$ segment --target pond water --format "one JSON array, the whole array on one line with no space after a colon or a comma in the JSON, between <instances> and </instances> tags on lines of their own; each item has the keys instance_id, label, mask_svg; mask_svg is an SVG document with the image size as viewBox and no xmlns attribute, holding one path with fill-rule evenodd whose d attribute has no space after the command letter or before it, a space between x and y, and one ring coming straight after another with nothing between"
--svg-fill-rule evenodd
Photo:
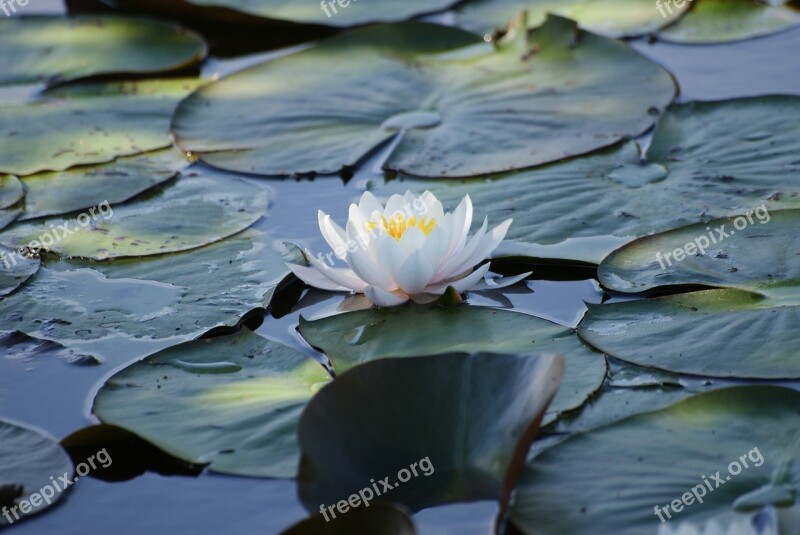
<instances>
[{"instance_id":1,"label":"pond water","mask_svg":"<svg viewBox=\"0 0 800 535\"><path fill-rule=\"evenodd\" d=\"M14 527L17 534L108 532L129 533L188 531L204 532L276 533L307 516L296 497L294 481L240 478L206 474L196 478L148 474L126 482L112 483L84 478L59 505ZM113 339L86 345L86 349L113 356L114 365L78 366L53 357L53 348L32 343L18 344L13 353L0 358L0 415L36 426L59 439L93 422L87 407L96 388L121 365L178 342L180 337L154 343L122 344ZM683 46L637 40L632 46L673 72L681 87L680 100L709 100L776 93L800 95L800 54L785 52L800 49L800 28L765 38L727 45ZM369 162L347 183L336 177L320 177L314 180L281 180L247 179L269 190L272 201L269 213L257 226L312 248L322 246L317 230L316 210L323 209L339 221L345 219L347 205L359 196L369 180L384 180L373 171L375 162ZM586 302L599 302L604 297L595 280L562 282L537 280L506 292L502 306L574 327L580 318ZM497 508L493 501L431 508L414 516L421 535L468 535L489 533ZM311 291L305 294L293 311L280 319L268 317L257 331L267 337L312 353L295 334L300 313L307 317L332 312L342 298ZM204 72L222 75L267 57L263 54L248 58L209 62ZM475 296L472 303L498 306L497 302ZM217 173L197 164L191 169L199 173Z\"/></svg>"}]
</instances>

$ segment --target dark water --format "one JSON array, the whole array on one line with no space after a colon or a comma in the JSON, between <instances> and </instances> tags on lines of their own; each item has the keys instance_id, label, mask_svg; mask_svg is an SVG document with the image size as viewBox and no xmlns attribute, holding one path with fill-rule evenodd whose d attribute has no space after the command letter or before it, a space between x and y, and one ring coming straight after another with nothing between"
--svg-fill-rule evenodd
<instances>
[{"instance_id":1,"label":"dark water","mask_svg":"<svg viewBox=\"0 0 800 535\"><path fill-rule=\"evenodd\" d=\"M56 508L14 526L15 534L135 533L193 532L198 533L276 533L307 516L295 496L294 482L207 475L197 477L167 477L148 474L123 483L109 483L83 478ZM681 100L709 100L767 94L800 94L800 28L773 36L735 44L693 47L637 41L633 46L674 73L681 86ZM34 425L59 438L94 422L87 409L94 390L115 370L108 366L77 366L66 363L51 347L25 347L27 353L0 357L0 415ZM348 204L359 196L367 180L381 180L369 164L346 185L336 177L325 177L310 181L250 179L271 191L273 201L268 215L258 225L275 235L313 247L321 247L316 224L316 211L321 208L343 222ZM595 281L561 282L533 281L506 294L505 306L574 327L584 310L583 301L598 302L602 295ZM466 535L490 533L496 506L493 501L439 507L419 512L414 518L422 535ZM300 313L307 317L333 309L341 298L310 292L292 313L280 319L267 318L258 333L310 352L299 340L294 330ZM115 362L131 362L179 340L123 346L107 343L99 353L114 352ZM207 74L225 74L267 56L262 55L235 61L212 62L204 69ZM493 304L484 298L475 298L474 304ZM211 172L197 165L199 173Z\"/></svg>"}]
</instances>

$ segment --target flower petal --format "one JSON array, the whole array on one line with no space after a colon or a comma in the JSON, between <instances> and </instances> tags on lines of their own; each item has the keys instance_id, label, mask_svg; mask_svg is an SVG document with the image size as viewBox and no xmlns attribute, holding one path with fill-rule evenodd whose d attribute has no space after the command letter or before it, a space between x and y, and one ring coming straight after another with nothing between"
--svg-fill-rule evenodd
<instances>
[{"instance_id":1,"label":"flower petal","mask_svg":"<svg viewBox=\"0 0 800 535\"><path fill-rule=\"evenodd\" d=\"M287 263L287 267L301 280L308 285L320 289L330 291L351 291L351 289L335 283L321 273L317 269L295 264Z\"/></svg>"},{"instance_id":2,"label":"flower petal","mask_svg":"<svg viewBox=\"0 0 800 535\"><path fill-rule=\"evenodd\" d=\"M380 307L394 307L402 304L408 301L408 297L387 291L377 287L371 286L367 286L364 293L371 302Z\"/></svg>"},{"instance_id":3,"label":"flower petal","mask_svg":"<svg viewBox=\"0 0 800 535\"><path fill-rule=\"evenodd\" d=\"M377 257L376 259L379 267L397 284L397 274L409 255L399 242L390 236L386 235L379 238L376 247Z\"/></svg>"},{"instance_id":4,"label":"flower petal","mask_svg":"<svg viewBox=\"0 0 800 535\"><path fill-rule=\"evenodd\" d=\"M452 269L455 271L468 269L487 258L498 246L504 239L513 220L509 218L496 227L482 239L471 255L460 264Z\"/></svg>"},{"instance_id":5,"label":"flower petal","mask_svg":"<svg viewBox=\"0 0 800 535\"><path fill-rule=\"evenodd\" d=\"M472 224L473 210L472 203L469 195L466 195L457 207L452 214L451 231L451 241L448 250L448 256L451 256L463 249L470 229Z\"/></svg>"},{"instance_id":6,"label":"flower petal","mask_svg":"<svg viewBox=\"0 0 800 535\"><path fill-rule=\"evenodd\" d=\"M361 293L368 284L358 277L351 269L331 267L317 259L307 252L306 256L310 264L325 277L338 285L354 290Z\"/></svg>"},{"instance_id":7,"label":"flower petal","mask_svg":"<svg viewBox=\"0 0 800 535\"><path fill-rule=\"evenodd\" d=\"M346 251L347 245L347 237L344 230L332 220L331 216L320 210L318 213L318 222L320 230L324 239L334 252L339 259L344 259L344 254L340 255L335 253L338 252Z\"/></svg>"},{"instance_id":8,"label":"flower petal","mask_svg":"<svg viewBox=\"0 0 800 535\"><path fill-rule=\"evenodd\" d=\"M482 226L469 240L462 248L454 253L437 273L435 278L440 279L448 278L466 271L466 269L460 269L467 259L474 254L486 234L488 226L488 218L484 218ZM470 270L476 263L466 268Z\"/></svg>"},{"instance_id":9,"label":"flower petal","mask_svg":"<svg viewBox=\"0 0 800 535\"><path fill-rule=\"evenodd\" d=\"M491 279L480 281L473 289L473 291L483 291L501 289L513 285L529 276L534 272L528 272L515 276L491 278Z\"/></svg>"},{"instance_id":10,"label":"flower petal","mask_svg":"<svg viewBox=\"0 0 800 535\"><path fill-rule=\"evenodd\" d=\"M425 245L426 237L423 231L417 227L410 227L403 235L399 241L399 243L408 254L410 254L419 250Z\"/></svg>"},{"instance_id":11,"label":"flower petal","mask_svg":"<svg viewBox=\"0 0 800 535\"><path fill-rule=\"evenodd\" d=\"M433 275L433 268L428 260L424 255L422 251L414 251L406 260L400 268L396 276L396 280L399 287L407 294L412 295L421 292L429 283Z\"/></svg>"},{"instance_id":12,"label":"flower petal","mask_svg":"<svg viewBox=\"0 0 800 535\"><path fill-rule=\"evenodd\" d=\"M435 274L446 260L447 246L449 237L446 232L446 229L437 227L432 230L423 243L421 250L422 254L427 258Z\"/></svg>"},{"instance_id":13,"label":"flower petal","mask_svg":"<svg viewBox=\"0 0 800 535\"><path fill-rule=\"evenodd\" d=\"M360 247L352 251L348 251L346 261L355 274L370 285L380 287L388 291L396 290L396 285L393 279L384 271L379 266L376 258L371 252Z\"/></svg>"},{"instance_id":14,"label":"flower petal","mask_svg":"<svg viewBox=\"0 0 800 535\"><path fill-rule=\"evenodd\" d=\"M365 191L359 200L358 207L365 218L369 219L378 218L383 215L383 206L371 192Z\"/></svg>"},{"instance_id":15,"label":"flower petal","mask_svg":"<svg viewBox=\"0 0 800 535\"><path fill-rule=\"evenodd\" d=\"M427 287L423 291L430 293L441 294L450 286L460 293L471 290L482 281L483 278L490 268L490 263L485 263L468 275L458 280Z\"/></svg>"}]
</instances>

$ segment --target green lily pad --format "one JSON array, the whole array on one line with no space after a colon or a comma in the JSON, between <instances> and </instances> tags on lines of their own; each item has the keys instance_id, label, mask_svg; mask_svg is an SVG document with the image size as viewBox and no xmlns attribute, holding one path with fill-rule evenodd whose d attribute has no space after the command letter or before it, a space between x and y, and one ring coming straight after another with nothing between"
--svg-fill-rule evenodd
<instances>
[{"instance_id":1,"label":"green lily pad","mask_svg":"<svg viewBox=\"0 0 800 535\"><path fill-rule=\"evenodd\" d=\"M34 249L41 247L64 256L102 260L111 258L147 256L189 250L218 241L248 228L265 214L268 203L266 191L262 188L239 179L188 175L153 197L114 207L104 201L75 218L59 217L23 223L6 230L0 236L0 242L17 247L28 246Z\"/></svg>"},{"instance_id":2,"label":"green lily pad","mask_svg":"<svg viewBox=\"0 0 800 535\"><path fill-rule=\"evenodd\" d=\"M149 189L174 177L187 166L186 158L176 150L168 149L131 157L121 158L110 163L96 166L75 168L60 172L42 173L26 177L22 180L27 190L25 198L25 212L20 216L20 220L71 213L97 206L98 202L107 201L113 205L124 202Z\"/></svg>"},{"instance_id":3,"label":"green lily pad","mask_svg":"<svg viewBox=\"0 0 800 535\"><path fill-rule=\"evenodd\" d=\"M659 32L659 38L675 42L690 43L718 43L745 39L767 35L787 29L800 23L800 11L794 1L776 0L759 1L751 0L694 0L692 8L678 23ZM670 0L663 0L665 4L671 4Z\"/></svg>"},{"instance_id":4,"label":"green lily pad","mask_svg":"<svg viewBox=\"0 0 800 535\"><path fill-rule=\"evenodd\" d=\"M334 522L330 517L330 513L326 513L328 520L320 512L284 531L280 535L351 535L355 533L363 533L373 535L416 535L417 531L412 520L407 512L403 508L387 503L376 503L366 507L360 507L340 516Z\"/></svg>"},{"instance_id":5,"label":"green lily pad","mask_svg":"<svg viewBox=\"0 0 800 535\"><path fill-rule=\"evenodd\" d=\"M487 32L503 29L511 18L524 9L529 13L528 27L539 26L546 18L549 12L577 21L581 27L594 32L612 37L630 37L651 33L678 20L689 8L691 4L687 1L680 8L672 6L670 11L665 10L663 16L656 8L653 0L480 0L469 0L456 9L456 20L464 27L478 31Z\"/></svg>"},{"instance_id":6,"label":"green lily pad","mask_svg":"<svg viewBox=\"0 0 800 535\"><path fill-rule=\"evenodd\" d=\"M40 262L39 258L20 254L18 250L10 249L6 247L0 246L0 297L8 295L38 272L40 266Z\"/></svg>"},{"instance_id":7,"label":"green lily pad","mask_svg":"<svg viewBox=\"0 0 800 535\"><path fill-rule=\"evenodd\" d=\"M283 255L273 246L271 237L257 230L251 229L209 246L181 253L142 258L120 259L102 263L75 261L50 263L26 286L0 301L0 319L7 325L36 337L56 341L68 345L117 336L158 340L178 336L197 336L216 327L235 327L247 314L263 312L267 305L268 294L288 274ZM114 358L113 350L103 357Z\"/></svg>"},{"instance_id":8,"label":"green lily pad","mask_svg":"<svg viewBox=\"0 0 800 535\"><path fill-rule=\"evenodd\" d=\"M507 237L510 241L495 251L495 256L518 255L576 260L597 263L609 253L633 238L719 217L740 214L764 204L769 210L800 206L800 185L797 180L800 164L800 98L775 96L672 106L659 120L651 143L642 162L637 146L631 143L606 151L533 170L494 177L493 181L429 181L403 180L373 186L372 191L381 197L408 189L429 189L451 209L467 194L471 196L478 220L488 214L492 220L514 217Z\"/></svg>"},{"instance_id":9,"label":"green lily pad","mask_svg":"<svg viewBox=\"0 0 800 535\"><path fill-rule=\"evenodd\" d=\"M514 355L485 353L444 355L377 360L353 368L322 389L309 403L301 418L298 435L303 455L298 473L298 495L309 511L319 511L320 504L333 505L375 483L375 500L391 500L415 510L441 503L495 498L505 504L547 406L555 394L563 372L563 357L550 355ZM385 475L384 484L377 482Z\"/></svg>"},{"instance_id":10,"label":"green lily pad","mask_svg":"<svg viewBox=\"0 0 800 535\"><path fill-rule=\"evenodd\" d=\"M55 490L51 478L55 479L60 489L64 484L60 482L59 477L72 477L73 465L67 453L52 439L44 436L38 432L9 421L0 419L0 507L3 513L0 517L0 528L41 512L60 499L64 493ZM50 497L44 501L44 496L40 491L46 487L50 487L43 492Z\"/></svg>"},{"instance_id":11,"label":"green lily pad","mask_svg":"<svg viewBox=\"0 0 800 535\"><path fill-rule=\"evenodd\" d=\"M655 506L659 506L663 520L670 521L663 509L668 506L672 521L705 522L714 517L726 523L757 511L763 505L773 504L782 508L794 501L800 474L796 460L800 443L800 392L780 387L746 386L718 390L696 396L659 411L630 418L616 424L576 436L534 458L526 467L516 489L511 510L511 521L525 533L543 535L615 533L622 535L654 532L661 523ZM796 526L785 533L795 533ZM771 489L785 492L762 492Z\"/></svg>"},{"instance_id":12,"label":"green lily pad","mask_svg":"<svg viewBox=\"0 0 800 535\"><path fill-rule=\"evenodd\" d=\"M60 171L76 165L109 162L120 156L133 155L170 146L169 122L175 107L180 100L199 86L201 82L195 79L176 79L77 85L52 90L44 93L40 99L30 102L0 106L0 137L4 140L0 152L0 172L27 175L42 171Z\"/></svg>"},{"instance_id":13,"label":"green lily pad","mask_svg":"<svg viewBox=\"0 0 800 535\"><path fill-rule=\"evenodd\" d=\"M578 340L574 330L542 319L519 313L474 306L461 306L453 308L433 308L417 305L408 305L403 307L362 311L337 315L314 321L300 319L300 333L309 344L325 352L338 373L362 363L383 358L441 354L460 351L468 352L489 351L494 353L525 354L533 352L559 353L565 356L565 373L558 394L551 404L547 419L553 419L561 412L577 408L602 385L606 374L606 362L604 356L589 349Z\"/></svg>"},{"instance_id":14,"label":"green lily pad","mask_svg":"<svg viewBox=\"0 0 800 535\"><path fill-rule=\"evenodd\" d=\"M261 337L244 328L240 332L226 336L190 341L159 352L116 373L100 389L94 401L93 411L101 421L128 429L172 455L194 463L210 463L210 470L221 473L259 477L291 477L295 475L298 456L295 425L308 399L331 377L318 362L298 351Z\"/></svg>"},{"instance_id":15,"label":"green lily pad","mask_svg":"<svg viewBox=\"0 0 800 535\"><path fill-rule=\"evenodd\" d=\"M234 171L271 175L334 173L358 165L370 151L393 138L398 140L383 167L425 177L471 176L534 166L602 148L650 128L656 112L672 102L676 87L666 71L619 42L577 30L573 21L551 16L542 26L528 35L520 29L495 46L461 30L428 24L406 23L366 28L335 37L311 49L248 69L199 90L179 105L172 127L178 144L208 164Z\"/></svg>"},{"instance_id":16,"label":"green lily pad","mask_svg":"<svg viewBox=\"0 0 800 535\"><path fill-rule=\"evenodd\" d=\"M21 181L16 176L10 175L3 176L0 176L0 209L6 209L18 203L22 200L26 193Z\"/></svg>"},{"instance_id":17,"label":"green lily pad","mask_svg":"<svg viewBox=\"0 0 800 535\"><path fill-rule=\"evenodd\" d=\"M329 1L324 9L319 2L288 2L284 0L271 0L255 2L248 0L188 0L192 5L208 7L223 7L242 13L268 19L308 24L346 27L381 22L393 22L442 11L455 4L458 0L411 0L400 2L393 0L373 0L370 4L356 0Z\"/></svg>"},{"instance_id":18,"label":"green lily pad","mask_svg":"<svg viewBox=\"0 0 800 535\"><path fill-rule=\"evenodd\" d=\"M25 84L39 82L58 83L97 75L116 74L151 74L179 69L198 62L206 56L206 44L198 35L175 25L148 19L136 19L128 17L90 16L61 17L53 16L24 16L0 19L0 48L4 52L0 60L0 85Z\"/></svg>"}]
</instances>

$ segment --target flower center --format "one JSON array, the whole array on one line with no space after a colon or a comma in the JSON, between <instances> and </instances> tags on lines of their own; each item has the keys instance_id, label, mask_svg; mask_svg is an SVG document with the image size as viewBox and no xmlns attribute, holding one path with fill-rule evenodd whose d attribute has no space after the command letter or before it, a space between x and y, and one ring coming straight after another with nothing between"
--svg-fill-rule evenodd
<instances>
[{"instance_id":1,"label":"flower center","mask_svg":"<svg viewBox=\"0 0 800 535\"><path fill-rule=\"evenodd\" d=\"M402 217L396 217L390 218L382 217L376 221L371 221L366 224L367 231L372 232L375 228L380 228L396 240L400 240L407 230L411 228L418 227L427 237L437 225L436 219L424 217L419 218L413 216L407 219Z\"/></svg>"}]
</instances>

